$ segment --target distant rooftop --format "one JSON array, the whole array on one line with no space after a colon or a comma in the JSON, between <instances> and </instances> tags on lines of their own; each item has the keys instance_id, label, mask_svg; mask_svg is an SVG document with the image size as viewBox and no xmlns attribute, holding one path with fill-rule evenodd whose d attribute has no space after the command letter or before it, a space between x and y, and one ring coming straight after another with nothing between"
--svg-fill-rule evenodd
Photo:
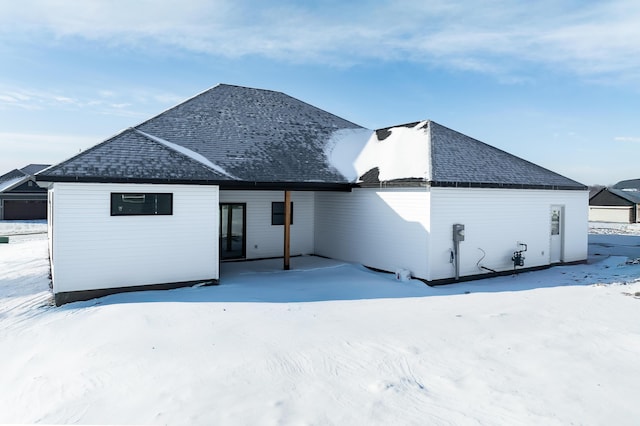
<instances>
[{"instance_id":1,"label":"distant rooftop","mask_svg":"<svg viewBox=\"0 0 640 426\"><path fill-rule=\"evenodd\" d=\"M640 191L640 179L631 179L629 180L624 180L619 182L612 186L612 189L627 190L631 190Z\"/></svg>"},{"instance_id":2,"label":"distant rooftop","mask_svg":"<svg viewBox=\"0 0 640 426\"><path fill-rule=\"evenodd\" d=\"M0 182L16 178L21 178L27 176L33 176L38 172L50 166L45 164L30 164L20 169L14 169L0 176Z\"/></svg>"}]
</instances>

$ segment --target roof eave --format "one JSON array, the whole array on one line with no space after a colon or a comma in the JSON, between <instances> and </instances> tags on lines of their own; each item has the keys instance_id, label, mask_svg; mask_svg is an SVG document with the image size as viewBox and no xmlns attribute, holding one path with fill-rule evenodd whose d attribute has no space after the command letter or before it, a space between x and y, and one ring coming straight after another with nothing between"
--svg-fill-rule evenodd
<instances>
[{"instance_id":1,"label":"roof eave","mask_svg":"<svg viewBox=\"0 0 640 426\"><path fill-rule=\"evenodd\" d=\"M280 190L303 191L331 191L350 192L353 186L351 183L327 182L266 182L226 180L186 179L146 178L122 177L87 176L83 177L77 176L53 176L39 175L35 178L41 182L91 183L118 183L141 184L208 185L219 185L221 190Z\"/></svg>"},{"instance_id":2,"label":"roof eave","mask_svg":"<svg viewBox=\"0 0 640 426\"><path fill-rule=\"evenodd\" d=\"M120 183L143 184L180 184L203 185L220 185L225 181L219 180L197 179L189 179L153 178L123 177L89 176L63 176L37 175L36 180L40 182L49 182L54 183L58 182L89 183Z\"/></svg>"},{"instance_id":3,"label":"roof eave","mask_svg":"<svg viewBox=\"0 0 640 426\"><path fill-rule=\"evenodd\" d=\"M558 185L536 184L503 183L487 182L466 182L444 181L430 181L428 186L435 187L471 188L483 188L506 189L519 189L542 190L565 190L588 191L588 187L583 185Z\"/></svg>"}]
</instances>

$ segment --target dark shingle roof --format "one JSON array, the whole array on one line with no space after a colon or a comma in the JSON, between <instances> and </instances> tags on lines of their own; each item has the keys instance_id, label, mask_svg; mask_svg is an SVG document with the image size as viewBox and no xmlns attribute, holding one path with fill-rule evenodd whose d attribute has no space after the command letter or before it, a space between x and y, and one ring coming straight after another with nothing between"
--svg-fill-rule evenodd
<instances>
[{"instance_id":1,"label":"dark shingle roof","mask_svg":"<svg viewBox=\"0 0 640 426\"><path fill-rule=\"evenodd\" d=\"M640 204L640 191L627 191L611 188L606 188L601 188L601 189L589 198L589 205L596 206L627 206L636 204Z\"/></svg>"},{"instance_id":2,"label":"dark shingle roof","mask_svg":"<svg viewBox=\"0 0 640 426\"><path fill-rule=\"evenodd\" d=\"M364 149L372 152L386 145L385 149L373 155L364 155L369 163L363 164L365 172L359 177L359 182L364 185L377 185L383 182L389 185L399 186L428 184L432 186L459 187L478 187L540 189L587 189L584 185L489 145L443 126L430 120L375 130L375 140ZM391 152L396 153L403 152L402 163L404 167L389 163L388 157Z\"/></svg>"},{"instance_id":3,"label":"dark shingle roof","mask_svg":"<svg viewBox=\"0 0 640 426\"><path fill-rule=\"evenodd\" d=\"M20 171L24 172L26 174L30 175L34 175L38 172L45 169L51 165L45 164L30 164L20 169Z\"/></svg>"},{"instance_id":4,"label":"dark shingle roof","mask_svg":"<svg viewBox=\"0 0 640 426\"><path fill-rule=\"evenodd\" d=\"M117 182L121 181L180 182L197 181L201 182L227 180L228 177L179 152L172 149L132 129L128 129L106 141L91 148L64 162L52 167L37 176L39 180L70 181Z\"/></svg>"},{"instance_id":5,"label":"dark shingle roof","mask_svg":"<svg viewBox=\"0 0 640 426\"><path fill-rule=\"evenodd\" d=\"M27 176L27 174L18 169L14 169L0 176L0 182L4 182L9 180L13 180L17 178L22 178L26 176Z\"/></svg>"},{"instance_id":6,"label":"dark shingle roof","mask_svg":"<svg viewBox=\"0 0 640 426\"><path fill-rule=\"evenodd\" d=\"M0 176L0 192L12 190L33 178L33 175L39 171L49 167L48 165L35 164L31 164L19 169L14 169Z\"/></svg>"},{"instance_id":7,"label":"dark shingle roof","mask_svg":"<svg viewBox=\"0 0 640 426\"><path fill-rule=\"evenodd\" d=\"M616 195L629 201L635 204L640 204L640 191L628 191L612 188L608 188L607 190L611 193Z\"/></svg>"},{"instance_id":8,"label":"dark shingle roof","mask_svg":"<svg viewBox=\"0 0 640 426\"><path fill-rule=\"evenodd\" d=\"M324 150L333 133L342 129L363 129L355 124L279 92L228 85L218 85L134 127L149 138L129 130L38 175L40 180L91 180L95 181L134 180L188 180L258 182L305 182L339 184L350 183L329 162ZM212 169L198 166L196 161L183 158L164 145L153 141L157 138L200 155L229 174L212 175Z\"/></svg>"},{"instance_id":9,"label":"dark shingle roof","mask_svg":"<svg viewBox=\"0 0 640 426\"><path fill-rule=\"evenodd\" d=\"M469 186L477 185L515 187L530 187L568 189L587 189L584 185L537 165L431 121L430 120L431 158L431 179L433 183Z\"/></svg>"},{"instance_id":10,"label":"dark shingle roof","mask_svg":"<svg viewBox=\"0 0 640 426\"><path fill-rule=\"evenodd\" d=\"M228 85L218 85L66 161L41 172L37 178L42 181L151 182L202 182L267 188L271 184L304 184L306 189L323 185L346 187L354 182L340 173L328 158L327 149L334 149L339 131L363 130L360 126L279 92ZM559 189L587 189L579 183L433 122L433 120L369 132L372 137L389 148L401 142L404 136L394 138L394 129L405 128L400 134L415 130L410 143L396 152L374 155L370 168L362 171L368 184L388 175L380 163L395 161L412 167L393 166L394 173L414 174L392 178L396 184L405 185L418 181L436 186L478 186ZM360 135L369 136L365 128Z\"/></svg>"},{"instance_id":11,"label":"dark shingle roof","mask_svg":"<svg viewBox=\"0 0 640 426\"><path fill-rule=\"evenodd\" d=\"M358 129L362 127L282 93L273 91L226 85L219 85L139 125L138 129L171 142L179 144L201 154L230 173L245 181L271 182L278 181L301 182L317 181L322 182L347 183L346 179L328 163L324 150L327 143L335 131L342 129Z\"/></svg>"},{"instance_id":12,"label":"dark shingle roof","mask_svg":"<svg viewBox=\"0 0 640 426\"><path fill-rule=\"evenodd\" d=\"M50 166L49 165L41 164L30 164L20 169L14 169L0 176L0 182L6 181L12 179L19 177L26 177L35 175L38 172Z\"/></svg>"},{"instance_id":13,"label":"dark shingle roof","mask_svg":"<svg viewBox=\"0 0 640 426\"><path fill-rule=\"evenodd\" d=\"M624 180L619 182L612 186L612 189L621 189L619 190L628 189L635 189L639 191L640 191L640 179L632 179L628 180Z\"/></svg>"}]
</instances>

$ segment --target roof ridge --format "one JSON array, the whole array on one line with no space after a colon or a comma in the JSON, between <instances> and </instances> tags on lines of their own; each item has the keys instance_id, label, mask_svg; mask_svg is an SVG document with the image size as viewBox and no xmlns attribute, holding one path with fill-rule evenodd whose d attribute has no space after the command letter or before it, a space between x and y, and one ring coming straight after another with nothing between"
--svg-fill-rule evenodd
<instances>
[{"instance_id":1,"label":"roof ridge","mask_svg":"<svg viewBox=\"0 0 640 426\"><path fill-rule=\"evenodd\" d=\"M364 128L363 126L341 117L312 104L281 91L244 86L223 83L219 83L202 91L172 106L133 126L135 128L143 126L147 123L176 108L182 105L184 105L205 94L210 92L217 88L224 87L253 90L260 92L267 92L281 95L287 97L330 115L360 128Z\"/></svg>"},{"instance_id":2,"label":"roof ridge","mask_svg":"<svg viewBox=\"0 0 640 426\"><path fill-rule=\"evenodd\" d=\"M129 128L149 140L160 144L184 157L196 162L202 166L207 168L216 173L221 174L235 180L240 180L239 178L229 173L220 166L214 163L202 155L190 149L178 144L168 141L164 139L140 130L134 127Z\"/></svg>"}]
</instances>

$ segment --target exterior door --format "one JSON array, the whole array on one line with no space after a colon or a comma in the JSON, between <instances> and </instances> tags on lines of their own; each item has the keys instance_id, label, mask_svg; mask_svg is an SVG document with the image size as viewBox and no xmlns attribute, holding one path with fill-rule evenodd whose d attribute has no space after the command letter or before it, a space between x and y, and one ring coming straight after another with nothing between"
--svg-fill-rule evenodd
<instances>
[{"instance_id":1,"label":"exterior door","mask_svg":"<svg viewBox=\"0 0 640 426\"><path fill-rule=\"evenodd\" d=\"M563 247L564 221L563 206L559 206L551 206L550 222L550 263L558 263L563 261Z\"/></svg>"},{"instance_id":2,"label":"exterior door","mask_svg":"<svg viewBox=\"0 0 640 426\"><path fill-rule=\"evenodd\" d=\"M220 257L222 260L229 259L240 259L246 257L246 204L242 203L220 203Z\"/></svg>"}]
</instances>

